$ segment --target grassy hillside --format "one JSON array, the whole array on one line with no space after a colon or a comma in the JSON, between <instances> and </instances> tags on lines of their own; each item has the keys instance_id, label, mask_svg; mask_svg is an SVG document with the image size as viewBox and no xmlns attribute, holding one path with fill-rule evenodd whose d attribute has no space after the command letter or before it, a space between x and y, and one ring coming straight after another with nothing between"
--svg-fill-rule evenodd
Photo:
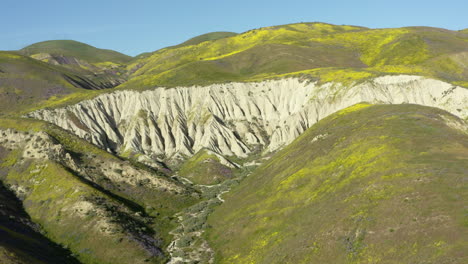
<instances>
[{"instance_id":1,"label":"grassy hillside","mask_svg":"<svg viewBox=\"0 0 468 264\"><path fill-rule=\"evenodd\" d=\"M212 33L208 33L194 37L182 43L172 47L173 48L178 48L186 46L196 45L206 41L212 41L225 38L230 37L237 35L237 33L231 32L210 32Z\"/></svg>"},{"instance_id":2,"label":"grassy hillside","mask_svg":"<svg viewBox=\"0 0 468 264\"><path fill-rule=\"evenodd\" d=\"M21 114L34 108L40 107L51 106L70 100L78 98L82 99L97 94L96 90L113 87L120 82L119 78L106 73L95 74L89 71L85 71L54 65L21 55L15 52L8 52L0 51L0 115L11 114Z\"/></svg>"},{"instance_id":3,"label":"grassy hillside","mask_svg":"<svg viewBox=\"0 0 468 264\"><path fill-rule=\"evenodd\" d=\"M0 263L165 263L170 255L208 262L215 250L217 263L466 263L468 220L464 202L468 199L463 181L468 169L468 127L461 121L444 111L415 105L378 105L358 104L322 120L250 174L254 167L238 168L222 157L203 149L176 168L165 168L164 172L135 162L137 155L127 158L115 156L53 125L17 116L39 108L64 106L108 92L102 88L143 89L159 86L198 85L234 81L253 81L294 76L325 82L353 83L386 74L416 74L440 79L468 87L468 32L425 27L378 29L317 23L300 23L255 29L239 34L228 32L214 32L195 37L181 44L132 58L114 51L98 49L83 43L67 40L47 41L31 45L17 52L0 52ZM245 160L263 162L259 150ZM70 112L72 121L81 122ZM178 176L188 179L194 183L189 184Z\"/></svg>"},{"instance_id":4,"label":"grassy hillside","mask_svg":"<svg viewBox=\"0 0 468 264\"><path fill-rule=\"evenodd\" d=\"M73 79L73 85L82 87L85 86L92 86L92 89L108 88L112 88L124 82L126 77L126 69L125 64L131 61L132 57L110 50L99 49L89 45L75 41L69 40L53 40L33 44L20 50L19 53L53 65L59 65L72 71L80 77Z\"/></svg>"},{"instance_id":5,"label":"grassy hillside","mask_svg":"<svg viewBox=\"0 0 468 264\"><path fill-rule=\"evenodd\" d=\"M388 29L370 29L352 26L341 26L319 23L302 23L262 28L225 38L202 42L194 45L162 49L149 56L135 60L128 66L133 78L121 88L149 87L159 85L169 86L212 83L217 82L254 80L277 77L286 74L307 74L327 82L331 76L340 76L345 68L348 79L358 80L384 74L415 74L429 76L464 84L468 76L468 70L464 59L468 51L468 36L461 32L425 27L419 27Z\"/></svg>"},{"instance_id":6,"label":"grassy hillside","mask_svg":"<svg viewBox=\"0 0 468 264\"><path fill-rule=\"evenodd\" d=\"M181 167L178 172L178 175L184 177L188 179L196 184L216 184L233 177L233 168L227 166L222 163L217 155L205 149L202 149L193 156L183 163Z\"/></svg>"},{"instance_id":7,"label":"grassy hillside","mask_svg":"<svg viewBox=\"0 0 468 264\"><path fill-rule=\"evenodd\" d=\"M117 63L125 63L130 61L131 57L127 55L111 50L103 49L99 49L94 47L87 44L76 41L70 40L51 40L33 44L26 47L20 50L21 53L30 56L35 54L44 53L63 56L68 57L72 57L87 61L87 62L94 63L110 62Z\"/></svg>"},{"instance_id":8,"label":"grassy hillside","mask_svg":"<svg viewBox=\"0 0 468 264\"><path fill-rule=\"evenodd\" d=\"M11 52L0 52L0 113L14 112L34 105L41 101L46 100L55 96L62 96L82 90L77 88L68 81L76 78L73 72L62 68L45 63Z\"/></svg>"},{"instance_id":9,"label":"grassy hillside","mask_svg":"<svg viewBox=\"0 0 468 264\"><path fill-rule=\"evenodd\" d=\"M1 136L0 145L0 181L19 197L27 214L46 231L47 238L68 248L83 263L162 263L168 258L164 251L171 239L169 231L174 228L172 217L175 213L191 205L197 200L198 194L162 173L133 162L116 157L52 125L36 121L20 119L0 119ZM32 252L31 256L36 256L38 252ZM11 127L15 130L3 130ZM16 135L12 140L11 135Z\"/></svg>"},{"instance_id":10,"label":"grassy hillside","mask_svg":"<svg viewBox=\"0 0 468 264\"><path fill-rule=\"evenodd\" d=\"M181 44L131 58L74 41L47 41L31 45L20 52L50 65L36 63L18 54L7 52L0 52L0 89L4 90L0 111L16 111L20 109L32 109L34 102L40 101L40 107L51 107L63 105L94 96L101 93L73 90L70 86L95 90L104 88L135 89L145 89L157 86L177 86L198 85L234 81L254 81L292 76L299 76L322 82L340 82L348 84L387 74L416 74L444 80L454 84L468 87L468 34L464 31L452 31L443 29L424 27L373 29L354 26L341 26L319 23L301 23L250 30L241 34L218 32L201 35Z\"/></svg>"},{"instance_id":11,"label":"grassy hillside","mask_svg":"<svg viewBox=\"0 0 468 264\"><path fill-rule=\"evenodd\" d=\"M38 226L31 221L28 215L24 212L22 204L12 192L8 190L0 183L0 263L7 264L19 263L23 264L36 263L46 264L47 263L67 263L74 264L80 263L70 255L72 253L53 243L41 234Z\"/></svg>"},{"instance_id":12,"label":"grassy hillside","mask_svg":"<svg viewBox=\"0 0 468 264\"><path fill-rule=\"evenodd\" d=\"M466 263L467 215L463 204L468 199L464 179L468 170L468 128L459 119L441 110L414 105L372 105L360 104L341 111L319 122L261 166L237 187L223 197L226 201L207 219L210 226L208 240L217 253L217 263Z\"/></svg>"},{"instance_id":13,"label":"grassy hillside","mask_svg":"<svg viewBox=\"0 0 468 264\"><path fill-rule=\"evenodd\" d=\"M212 33L208 33L194 37L182 43L172 46L166 48L171 49L173 49L182 47L187 46L196 45L206 41L212 41L237 35L237 33L231 32L210 32ZM137 60L146 58L152 55L155 52L145 52L134 57L133 60Z\"/></svg>"}]
</instances>

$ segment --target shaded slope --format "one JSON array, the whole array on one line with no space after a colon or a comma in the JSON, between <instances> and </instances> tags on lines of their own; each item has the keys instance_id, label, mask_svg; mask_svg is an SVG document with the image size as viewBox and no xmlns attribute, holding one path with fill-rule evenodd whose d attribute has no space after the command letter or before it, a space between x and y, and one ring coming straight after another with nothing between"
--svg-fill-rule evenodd
<instances>
[{"instance_id":1,"label":"shaded slope","mask_svg":"<svg viewBox=\"0 0 468 264\"><path fill-rule=\"evenodd\" d=\"M233 169L238 167L233 163L226 159L220 155L206 149L202 149L196 153L196 154L186 161L183 164L178 171L178 175L188 179L196 184L203 184L208 185L217 184L227 179L232 178L234 173Z\"/></svg>"},{"instance_id":2,"label":"shaded slope","mask_svg":"<svg viewBox=\"0 0 468 264\"><path fill-rule=\"evenodd\" d=\"M55 96L61 96L80 91L67 80L74 80L74 73L68 70L41 62L35 60L21 55L10 52L0 52L0 113L17 111L23 109Z\"/></svg>"},{"instance_id":3,"label":"shaded slope","mask_svg":"<svg viewBox=\"0 0 468 264\"><path fill-rule=\"evenodd\" d=\"M467 125L454 116L438 109L412 105L380 105L372 106L361 104L346 109L322 120L274 156L223 198L227 201L216 209L207 222L212 226L208 236L210 244L216 251L218 263L399 263L406 262L443 263L465 263L467 259L466 252L466 211L462 206L468 197L463 180L468 170L468 144Z\"/></svg>"},{"instance_id":4,"label":"shaded slope","mask_svg":"<svg viewBox=\"0 0 468 264\"><path fill-rule=\"evenodd\" d=\"M338 46L325 45L318 43L307 47L295 46L280 44L267 44L255 46L245 51L215 60L204 60L200 57L200 61L185 64L175 69L151 76L144 75L143 82L150 82L158 80L164 80L163 84L168 86L187 85L204 85L225 80L234 81L242 81L256 76L261 74L266 76L301 71L309 69L327 67L342 67L361 68L366 66L359 59L358 54L353 52L349 49Z\"/></svg>"},{"instance_id":5,"label":"shaded slope","mask_svg":"<svg viewBox=\"0 0 468 264\"><path fill-rule=\"evenodd\" d=\"M104 72L94 74L92 71L66 67L62 65L55 65L37 60L20 54L15 52L8 52L0 51L0 111L2 114L9 113L13 113L42 105L51 105L58 102L64 98L72 98L89 95L94 93L86 90L99 90L105 88L111 88L124 81L121 78Z\"/></svg>"},{"instance_id":6,"label":"shaded slope","mask_svg":"<svg viewBox=\"0 0 468 264\"><path fill-rule=\"evenodd\" d=\"M68 78L68 81L77 87L83 87L89 89L95 89L112 88L124 82L126 73L125 66L132 58L132 57L110 50L99 49L86 44L71 40L52 40L33 44L22 49L18 52L24 55L54 65L59 65L75 73L73 78Z\"/></svg>"},{"instance_id":7,"label":"shaded slope","mask_svg":"<svg viewBox=\"0 0 468 264\"><path fill-rule=\"evenodd\" d=\"M11 127L15 129L2 129L0 144L4 151L0 165L0 179L21 200L26 211L35 223L40 224L47 233L48 238L67 247L84 263L161 263L167 258L164 249L170 241L169 231L174 227L171 220L173 214L190 205L198 198L197 193L158 171L118 158L79 139L54 126L28 120L14 119L2 119L0 123L0 127Z\"/></svg>"},{"instance_id":8,"label":"shaded slope","mask_svg":"<svg viewBox=\"0 0 468 264\"><path fill-rule=\"evenodd\" d=\"M220 82L246 80L276 77L281 74L299 72L306 70L316 70L308 73L319 79L331 70L339 76L341 68L347 68L359 75L362 70L368 74L360 77L378 76L384 73L399 73L416 74L440 78L453 82L465 82L468 76L467 66L458 58L468 51L467 35L461 32L425 27L418 27L387 29L372 29L350 26L338 26L320 23L302 23L281 26L267 27L253 30L227 38L203 42L196 45L168 48L157 51L147 57L136 60L128 66L133 79L122 87L131 89L161 85L167 86L201 84ZM263 66L278 63L273 68ZM286 61L282 62L282 55L286 55ZM301 53L305 56L295 56Z\"/></svg>"},{"instance_id":9,"label":"shaded slope","mask_svg":"<svg viewBox=\"0 0 468 264\"><path fill-rule=\"evenodd\" d=\"M29 217L23 210L21 202L0 183L0 263L6 264L13 263L22 263L26 264L35 263L67 263L74 264L79 262L71 256L70 252L55 244L39 233L39 227L31 221ZM0 154L3 153L2 147L0 147Z\"/></svg>"}]
</instances>

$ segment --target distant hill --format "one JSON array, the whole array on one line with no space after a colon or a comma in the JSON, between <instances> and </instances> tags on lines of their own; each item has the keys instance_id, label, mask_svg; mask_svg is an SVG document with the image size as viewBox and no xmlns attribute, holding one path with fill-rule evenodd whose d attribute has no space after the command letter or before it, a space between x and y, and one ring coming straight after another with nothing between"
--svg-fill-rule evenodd
<instances>
[{"instance_id":1,"label":"distant hill","mask_svg":"<svg viewBox=\"0 0 468 264\"><path fill-rule=\"evenodd\" d=\"M43 53L68 57L73 57L79 59L84 60L91 63L108 62L119 63L125 63L131 60L130 56L111 50L103 49L99 49L87 44L72 40L51 40L33 44L26 47L20 50L21 53L25 55L30 56L37 54Z\"/></svg>"},{"instance_id":2,"label":"distant hill","mask_svg":"<svg viewBox=\"0 0 468 264\"><path fill-rule=\"evenodd\" d=\"M8 113L12 113L32 107L39 106L43 101L50 100L55 101L64 96L81 93L82 94L92 94L92 92L86 92L83 90L97 90L105 88L110 88L121 82L118 78L106 73L96 74L91 72L69 67L64 67L61 65L54 65L25 56L15 52L8 52L0 51L0 115Z\"/></svg>"},{"instance_id":3,"label":"distant hill","mask_svg":"<svg viewBox=\"0 0 468 264\"><path fill-rule=\"evenodd\" d=\"M136 59L128 67L131 73L131 80L121 87L126 88L150 87L158 85L169 86L199 84L203 85L216 82L257 80L280 77L286 74L305 74L324 81L341 76L348 80L356 80L386 74L415 74L438 78L461 84L468 78L468 67L465 62L468 54L467 35L462 32L426 27L391 28L387 29L371 29L354 26L342 26L319 23L301 23L261 28L252 30L225 38L209 40L202 35L194 40L207 40L203 42L190 40L185 43L195 43L189 46L183 44L159 50Z\"/></svg>"},{"instance_id":4,"label":"distant hill","mask_svg":"<svg viewBox=\"0 0 468 264\"><path fill-rule=\"evenodd\" d=\"M63 66L82 75L86 75L94 82L98 83L101 88L112 88L125 81L126 69L125 64L131 61L132 57L111 50L99 49L84 43L71 40L52 40L34 44L20 50L19 53L50 64Z\"/></svg>"},{"instance_id":5,"label":"distant hill","mask_svg":"<svg viewBox=\"0 0 468 264\"><path fill-rule=\"evenodd\" d=\"M63 68L45 63L16 53L8 52L0 52L0 113L13 112L35 105L42 101L55 96L61 96L79 91L75 86L66 79L73 79L73 72Z\"/></svg>"}]
</instances>

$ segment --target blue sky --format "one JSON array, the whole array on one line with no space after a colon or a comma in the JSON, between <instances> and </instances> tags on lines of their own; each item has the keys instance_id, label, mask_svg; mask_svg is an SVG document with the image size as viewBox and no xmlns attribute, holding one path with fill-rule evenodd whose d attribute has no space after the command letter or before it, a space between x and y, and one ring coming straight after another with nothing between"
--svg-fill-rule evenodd
<instances>
[{"instance_id":1,"label":"blue sky","mask_svg":"<svg viewBox=\"0 0 468 264\"><path fill-rule=\"evenodd\" d=\"M371 1L357 0L285 0L281 1L271 0L232 0L228 1L218 0L125 0L1 0L0 33L0 50L14 50L39 41L54 39L74 39L101 48L113 49L131 55L135 55L179 43L194 36L214 31L224 31L243 32L253 28L299 22L324 22L341 25L346 24L378 28L413 26L431 26L456 30L468 28L468 1L464 0L425 1L415 0L375 0Z\"/></svg>"}]
</instances>

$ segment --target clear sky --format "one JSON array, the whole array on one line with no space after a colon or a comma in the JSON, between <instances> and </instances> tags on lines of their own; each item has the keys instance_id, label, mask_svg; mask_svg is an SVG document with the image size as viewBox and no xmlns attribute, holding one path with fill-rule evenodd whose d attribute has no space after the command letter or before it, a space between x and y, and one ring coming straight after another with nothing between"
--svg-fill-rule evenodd
<instances>
[{"instance_id":1,"label":"clear sky","mask_svg":"<svg viewBox=\"0 0 468 264\"><path fill-rule=\"evenodd\" d=\"M0 18L0 50L15 50L36 42L54 39L74 39L101 48L113 49L133 56L143 52L153 51L160 48L180 43L194 36L215 31L226 31L241 32L260 27L299 22L324 22L341 25L345 24L379 28L413 26L430 26L456 30L468 28L468 0L462 0L288 0L167 0L163 1L155 0L0 0L1 13Z\"/></svg>"}]
</instances>

